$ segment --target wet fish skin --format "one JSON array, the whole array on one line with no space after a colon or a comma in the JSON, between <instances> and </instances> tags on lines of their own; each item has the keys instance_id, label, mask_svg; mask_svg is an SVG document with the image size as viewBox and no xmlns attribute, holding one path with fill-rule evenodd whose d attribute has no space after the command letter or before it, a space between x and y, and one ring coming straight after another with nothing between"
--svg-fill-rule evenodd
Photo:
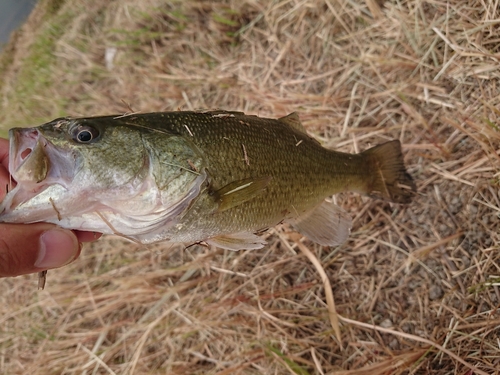
<instances>
[{"instance_id":1,"label":"wet fish skin","mask_svg":"<svg viewBox=\"0 0 500 375\"><path fill-rule=\"evenodd\" d=\"M18 187L8 195L0 207L0 221L19 222L50 221L69 228L115 233L146 243L161 241L184 242L208 241L222 247L233 249L262 247L264 242L252 234L284 221L289 222L301 232L321 244L330 245L341 243L349 233L350 218L337 207L324 201L325 197L344 191L353 191L400 203L409 203L415 191L415 185L405 169L399 141L392 141L358 154L347 154L325 149L305 132L296 113L277 120L224 111L192 112L183 111L70 119L59 119L30 130L11 130L11 175L23 177L24 190ZM23 161L19 156L27 147L37 151L37 144L44 144L43 161L29 161L34 152ZM29 173L47 176L43 181L24 181ZM25 165L49 166L48 171L26 171ZM91 141L79 142L75 137L90 130ZM32 190L41 192L30 198ZM31 131L31 137L21 135Z\"/></svg>"}]
</instances>

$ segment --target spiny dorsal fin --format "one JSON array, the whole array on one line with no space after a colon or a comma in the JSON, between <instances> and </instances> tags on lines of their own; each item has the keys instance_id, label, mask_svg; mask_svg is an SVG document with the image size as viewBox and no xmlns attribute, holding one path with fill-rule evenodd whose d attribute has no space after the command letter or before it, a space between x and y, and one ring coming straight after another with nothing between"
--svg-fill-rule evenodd
<instances>
[{"instance_id":1,"label":"spiny dorsal fin","mask_svg":"<svg viewBox=\"0 0 500 375\"><path fill-rule=\"evenodd\" d=\"M249 178L232 182L215 192L215 197L219 204L218 212L224 211L241 204L253 198L264 191L271 180L271 176L264 176L266 177L254 178Z\"/></svg>"},{"instance_id":2,"label":"spiny dorsal fin","mask_svg":"<svg viewBox=\"0 0 500 375\"><path fill-rule=\"evenodd\" d=\"M221 116L219 117L228 116L244 116L245 114L244 112L238 111L229 111L218 109L198 109L193 111L198 114L205 114L213 116Z\"/></svg>"},{"instance_id":3,"label":"spiny dorsal fin","mask_svg":"<svg viewBox=\"0 0 500 375\"><path fill-rule=\"evenodd\" d=\"M280 118L277 120L288 125L294 129L300 132L307 134L306 130L302 124L298 115L297 112L293 112L288 115Z\"/></svg>"}]
</instances>

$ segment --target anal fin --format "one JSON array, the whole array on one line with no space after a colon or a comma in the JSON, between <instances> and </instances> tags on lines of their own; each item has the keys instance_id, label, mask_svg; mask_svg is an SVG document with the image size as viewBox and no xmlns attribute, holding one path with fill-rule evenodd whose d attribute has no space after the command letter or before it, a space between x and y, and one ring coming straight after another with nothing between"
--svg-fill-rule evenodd
<instances>
[{"instance_id":1,"label":"anal fin","mask_svg":"<svg viewBox=\"0 0 500 375\"><path fill-rule=\"evenodd\" d=\"M258 249L262 248L267 242L255 234L248 232L241 232L239 233L229 234L225 235L221 235L207 239L205 242L220 248L236 251L247 249L249 250Z\"/></svg>"},{"instance_id":2,"label":"anal fin","mask_svg":"<svg viewBox=\"0 0 500 375\"><path fill-rule=\"evenodd\" d=\"M333 203L325 200L318 206L290 222L296 231L307 237L311 240L323 246L338 246L345 242L350 233L352 222L350 215L341 208Z\"/></svg>"}]
</instances>

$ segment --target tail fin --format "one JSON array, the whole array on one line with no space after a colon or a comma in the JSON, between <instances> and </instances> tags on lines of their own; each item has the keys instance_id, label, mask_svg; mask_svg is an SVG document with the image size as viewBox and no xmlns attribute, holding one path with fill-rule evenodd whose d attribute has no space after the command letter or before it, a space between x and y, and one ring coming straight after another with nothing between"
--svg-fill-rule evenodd
<instances>
[{"instance_id":1,"label":"tail fin","mask_svg":"<svg viewBox=\"0 0 500 375\"><path fill-rule=\"evenodd\" d=\"M397 203L409 203L415 194L416 186L411 176L406 172L399 140L395 140L374 147L367 150L361 154L366 157L369 167L372 171L372 178L367 188L367 194L372 197L391 201Z\"/></svg>"}]
</instances>

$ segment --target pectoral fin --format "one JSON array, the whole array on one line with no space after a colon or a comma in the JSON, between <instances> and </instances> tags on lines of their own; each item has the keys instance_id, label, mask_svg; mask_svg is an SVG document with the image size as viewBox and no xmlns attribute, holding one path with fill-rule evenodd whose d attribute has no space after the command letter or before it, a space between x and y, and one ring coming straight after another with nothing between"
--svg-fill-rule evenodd
<instances>
[{"instance_id":1,"label":"pectoral fin","mask_svg":"<svg viewBox=\"0 0 500 375\"><path fill-rule=\"evenodd\" d=\"M323 246L337 246L345 242L350 233L352 222L350 215L338 206L331 202L325 201L320 205L296 219L290 222L296 231L307 237L311 240Z\"/></svg>"},{"instance_id":2,"label":"pectoral fin","mask_svg":"<svg viewBox=\"0 0 500 375\"><path fill-rule=\"evenodd\" d=\"M249 178L233 182L215 192L215 197L219 204L218 212L224 211L241 204L249 200L262 193L270 182L271 178L269 175L261 178Z\"/></svg>"},{"instance_id":3,"label":"pectoral fin","mask_svg":"<svg viewBox=\"0 0 500 375\"><path fill-rule=\"evenodd\" d=\"M222 235L211 238L205 241L206 242L217 247L234 251L249 249L249 250L258 249L262 248L267 242L261 238L253 233L246 232L237 233L228 235Z\"/></svg>"}]
</instances>

